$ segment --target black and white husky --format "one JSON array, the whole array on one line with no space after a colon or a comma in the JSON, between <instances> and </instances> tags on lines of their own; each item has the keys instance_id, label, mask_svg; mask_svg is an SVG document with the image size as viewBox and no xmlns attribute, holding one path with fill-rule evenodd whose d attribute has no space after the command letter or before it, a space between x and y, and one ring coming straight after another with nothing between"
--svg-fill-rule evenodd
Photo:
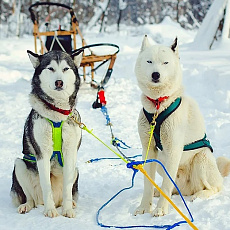
<instances>
[{"instance_id":1,"label":"black and white husky","mask_svg":"<svg viewBox=\"0 0 230 230\"><path fill-rule=\"evenodd\" d=\"M78 53L71 56L65 52L59 51L52 51L43 55L38 55L31 52L27 51L35 71L32 81L32 89L29 98L32 109L26 121L24 130L23 141L23 159L16 159L13 173L11 193L14 202L18 207L18 213L26 213L38 205L44 205L44 215L50 217L55 217L59 215L55 207L63 206L62 215L68 217L75 217L75 212L73 209L76 205L78 189L78 171L76 167L77 151L80 145L81 139L81 130L77 124L70 118L74 115L76 119L80 120L80 116L75 107L77 93L79 89L80 81L78 70L81 61L82 55Z\"/></svg>"}]
</instances>

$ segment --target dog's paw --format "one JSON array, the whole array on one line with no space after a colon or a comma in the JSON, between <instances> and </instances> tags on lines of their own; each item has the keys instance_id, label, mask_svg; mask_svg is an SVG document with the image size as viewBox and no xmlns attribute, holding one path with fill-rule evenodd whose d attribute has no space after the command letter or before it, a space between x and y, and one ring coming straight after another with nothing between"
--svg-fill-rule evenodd
<instances>
[{"instance_id":1,"label":"dog's paw","mask_svg":"<svg viewBox=\"0 0 230 230\"><path fill-rule=\"evenodd\" d=\"M151 211L151 205L150 204L148 205L141 205L135 210L134 214L135 216L141 214L147 213L151 213L152 209Z\"/></svg>"},{"instance_id":2,"label":"dog's paw","mask_svg":"<svg viewBox=\"0 0 230 230\"><path fill-rule=\"evenodd\" d=\"M18 213L23 214L27 213L33 208L27 203L23 204L21 204L18 208Z\"/></svg>"},{"instance_id":3,"label":"dog's paw","mask_svg":"<svg viewBox=\"0 0 230 230\"><path fill-rule=\"evenodd\" d=\"M159 207L155 208L152 214L154 217L164 216L164 215L168 214L168 208L164 207L158 208Z\"/></svg>"},{"instance_id":4,"label":"dog's paw","mask_svg":"<svg viewBox=\"0 0 230 230\"><path fill-rule=\"evenodd\" d=\"M65 210L65 208L62 212L62 215L69 218L74 218L76 215L75 211L72 209Z\"/></svg>"},{"instance_id":5,"label":"dog's paw","mask_svg":"<svg viewBox=\"0 0 230 230\"><path fill-rule=\"evenodd\" d=\"M195 194L191 196L190 201L192 202L198 198L196 194Z\"/></svg>"},{"instance_id":6,"label":"dog's paw","mask_svg":"<svg viewBox=\"0 0 230 230\"><path fill-rule=\"evenodd\" d=\"M46 210L44 211L44 215L47 217L53 218L59 216L59 215L56 209L54 208L52 209Z\"/></svg>"},{"instance_id":7,"label":"dog's paw","mask_svg":"<svg viewBox=\"0 0 230 230\"><path fill-rule=\"evenodd\" d=\"M217 187L216 189L209 189L209 190L207 189L196 192L193 196L192 194L191 201L193 201L198 198L202 199L203 200L207 199L211 196L218 192L218 191Z\"/></svg>"}]
</instances>

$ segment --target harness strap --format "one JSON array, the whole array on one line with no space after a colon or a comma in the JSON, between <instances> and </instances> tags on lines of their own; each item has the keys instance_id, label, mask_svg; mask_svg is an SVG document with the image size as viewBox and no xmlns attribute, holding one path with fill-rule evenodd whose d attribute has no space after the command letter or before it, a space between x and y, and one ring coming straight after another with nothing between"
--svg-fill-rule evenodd
<instances>
[{"instance_id":1,"label":"harness strap","mask_svg":"<svg viewBox=\"0 0 230 230\"><path fill-rule=\"evenodd\" d=\"M22 153L24 154L23 159L30 162L35 163L36 161L36 159L34 155L32 154L28 154Z\"/></svg>"},{"instance_id":2,"label":"harness strap","mask_svg":"<svg viewBox=\"0 0 230 230\"><path fill-rule=\"evenodd\" d=\"M61 166L63 167L64 165L64 161L62 151L62 127L64 122L63 121L59 122L54 122L46 118L49 123L51 124L52 128L53 147L53 153L51 157L51 161L55 156Z\"/></svg>"},{"instance_id":3,"label":"harness strap","mask_svg":"<svg viewBox=\"0 0 230 230\"><path fill-rule=\"evenodd\" d=\"M156 144L157 148L159 148L162 152L163 148L160 138L160 127L164 120L166 119L180 106L181 102L182 99L180 97L176 99L170 106L160 113L156 119L156 125L154 131L154 137ZM203 139L202 139L186 145L184 147L184 151L187 151L196 149L204 147L208 147L213 153L213 148L212 148L208 139L207 138L206 133ZM151 123L153 118L154 114L148 113L143 107L143 111L149 123Z\"/></svg>"},{"instance_id":4,"label":"harness strap","mask_svg":"<svg viewBox=\"0 0 230 230\"><path fill-rule=\"evenodd\" d=\"M184 151L187 151L196 149L204 147L208 147L211 151L212 153L213 151L213 149L211 145L209 140L207 139L207 135L205 134L204 138L200 140L194 142L186 145L184 147Z\"/></svg>"},{"instance_id":5,"label":"harness strap","mask_svg":"<svg viewBox=\"0 0 230 230\"><path fill-rule=\"evenodd\" d=\"M51 124L52 128L53 149L53 153L50 160L52 160L55 156L57 160L62 168L64 165L64 160L62 150L62 128L64 121L58 122L54 122L46 118L47 121ZM23 159L27 161L35 163L36 162L36 158L35 158L34 154L24 154L24 155Z\"/></svg>"},{"instance_id":6,"label":"harness strap","mask_svg":"<svg viewBox=\"0 0 230 230\"><path fill-rule=\"evenodd\" d=\"M164 120L168 117L180 106L181 102L181 98L177 98L169 107L160 113L156 119L156 125L154 131L154 137L156 144L156 145L162 152L163 148L160 139L160 127ZM154 114L149 113L143 108L144 113L149 123L151 123L153 119Z\"/></svg>"}]
</instances>

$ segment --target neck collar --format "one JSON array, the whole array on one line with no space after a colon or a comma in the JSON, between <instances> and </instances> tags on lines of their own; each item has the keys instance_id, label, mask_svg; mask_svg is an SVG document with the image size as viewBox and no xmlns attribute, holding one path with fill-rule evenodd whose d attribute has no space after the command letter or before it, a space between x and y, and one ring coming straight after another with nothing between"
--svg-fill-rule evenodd
<instances>
[{"instance_id":1,"label":"neck collar","mask_svg":"<svg viewBox=\"0 0 230 230\"><path fill-rule=\"evenodd\" d=\"M70 115L70 114L72 111L72 109L69 110L65 110L58 108L44 100L42 101L51 109L64 115Z\"/></svg>"},{"instance_id":2,"label":"neck collar","mask_svg":"<svg viewBox=\"0 0 230 230\"><path fill-rule=\"evenodd\" d=\"M161 103L165 101L165 100L169 98L169 96L160 97L157 99L156 100L151 98L147 96L147 99L154 103L156 110L159 110L160 106Z\"/></svg>"}]
</instances>

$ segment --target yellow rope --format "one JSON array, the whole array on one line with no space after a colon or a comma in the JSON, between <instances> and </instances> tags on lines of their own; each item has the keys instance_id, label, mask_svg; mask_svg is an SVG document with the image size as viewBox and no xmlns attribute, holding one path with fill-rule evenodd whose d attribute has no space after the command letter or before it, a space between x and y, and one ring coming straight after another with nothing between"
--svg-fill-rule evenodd
<instances>
[{"instance_id":1,"label":"yellow rope","mask_svg":"<svg viewBox=\"0 0 230 230\"><path fill-rule=\"evenodd\" d=\"M79 122L75 116L73 115L70 117L78 124L80 128L86 131L94 137L99 141L111 151L124 161L126 164L129 163L127 160L118 153L111 148L99 138L92 132L94 130L89 130L84 123Z\"/></svg>"},{"instance_id":2,"label":"yellow rope","mask_svg":"<svg viewBox=\"0 0 230 230\"><path fill-rule=\"evenodd\" d=\"M89 133L99 141L110 150L114 153L126 163L126 164L129 163L127 160L118 153L111 148L105 143L95 135L92 133L92 130L89 130L85 125L82 129L86 130L88 133Z\"/></svg>"},{"instance_id":3,"label":"yellow rope","mask_svg":"<svg viewBox=\"0 0 230 230\"><path fill-rule=\"evenodd\" d=\"M145 158L144 162L144 166L145 165L148 158L148 155L152 139L156 124L156 120L158 116L158 112L156 111L153 116L152 121L150 125L150 130L149 134L150 134L148 145Z\"/></svg>"},{"instance_id":4,"label":"yellow rope","mask_svg":"<svg viewBox=\"0 0 230 230\"><path fill-rule=\"evenodd\" d=\"M144 162L144 166L145 165L148 158L149 149L150 149L151 142L153 135L155 127L155 124L151 124L150 129L150 135L147 149L145 158Z\"/></svg>"},{"instance_id":5,"label":"yellow rope","mask_svg":"<svg viewBox=\"0 0 230 230\"><path fill-rule=\"evenodd\" d=\"M143 165L136 165L132 166L136 169L137 169L143 173L147 178L156 188L160 193L174 208L185 220L194 230L198 230L198 228L187 218L173 202L161 189L152 179L145 170L144 171ZM77 119L73 116L70 117L78 124L80 128L88 132L89 133L104 145L110 150L114 153L120 158L127 164L130 163L118 153L112 149L100 139L94 134L93 134L92 130L89 130L86 126L86 125L82 123L77 121ZM146 158L144 164L146 163L147 157L149 150L151 140L155 126L155 119L153 124L152 122L151 128L149 144L146 155Z\"/></svg>"},{"instance_id":6,"label":"yellow rope","mask_svg":"<svg viewBox=\"0 0 230 230\"><path fill-rule=\"evenodd\" d=\"M136 169L137 169L143 173L147 178L156 188L160 193L174 208L185 220L194 230L198 230L198 228L187 218L173 202L161 189L151 178L147 173L145 169L144 171L143 165L138 165L136 166L132 166Z\"/></svg>"}]
</instances>

